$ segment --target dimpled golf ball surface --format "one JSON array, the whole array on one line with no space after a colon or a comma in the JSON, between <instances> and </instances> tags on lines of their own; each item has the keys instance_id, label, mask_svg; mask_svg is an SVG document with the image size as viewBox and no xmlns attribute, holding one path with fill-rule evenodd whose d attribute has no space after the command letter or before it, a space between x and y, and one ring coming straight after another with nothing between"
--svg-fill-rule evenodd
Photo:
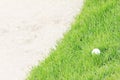
<instances>
[{"instance_id":1,"label":"dimpled golf ball surface","mask_svg":"<svg viewBox=\"0 0 120 80\"><path fill-rule=\"evenodd\" d=\"M92 54L96 54L99 55L100 54L100 50L97 48L96 48L92 50Z\"/></svg>"}]
</instances>

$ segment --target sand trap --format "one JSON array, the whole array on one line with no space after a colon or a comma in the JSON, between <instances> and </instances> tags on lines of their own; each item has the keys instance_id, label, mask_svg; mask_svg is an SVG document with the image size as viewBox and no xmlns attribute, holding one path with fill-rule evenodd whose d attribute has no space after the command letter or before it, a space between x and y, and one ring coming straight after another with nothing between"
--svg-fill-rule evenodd
<instances>
[{"instance_id":1,"label":"sand trap","mask_svg":"<svg viewBox=\"0 0 120 80\"><path fill-rule=\"evenodd\" d=\"M80 10L83 3L83 0L0 0L0 80L24 80L31 67L37 64L39 60L40 61L43 60L47 55L48 57L49 50L55 46L56 41L62 38L62 34L70 27L69 25L73 19L73 18Z\"/></svg>"}]
</instances>

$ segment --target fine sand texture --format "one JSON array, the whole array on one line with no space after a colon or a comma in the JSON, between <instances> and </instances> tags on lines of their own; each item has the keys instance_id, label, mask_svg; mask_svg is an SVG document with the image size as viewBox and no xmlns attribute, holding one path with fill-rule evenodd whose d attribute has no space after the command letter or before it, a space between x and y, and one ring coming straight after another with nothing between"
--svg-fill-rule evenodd
<instances>
[{"instance_id":1,"label":"fine sand texture","mask_svg":"<svg viewBox=\"0 0 120 80\"><path fill-rule=\"evenodd\" d=\"M38 64L38 62L44 60L48 55L51 48L54 48L55 44L56 46L56 41L62 38L65 31L66 32L70 27L70 25L73 20L74 20L74 16L80 11L83 4L83 0L0 0L0 80L25 80L27 74L28 74L32 67Z\"/></svg>"}]
</instances>

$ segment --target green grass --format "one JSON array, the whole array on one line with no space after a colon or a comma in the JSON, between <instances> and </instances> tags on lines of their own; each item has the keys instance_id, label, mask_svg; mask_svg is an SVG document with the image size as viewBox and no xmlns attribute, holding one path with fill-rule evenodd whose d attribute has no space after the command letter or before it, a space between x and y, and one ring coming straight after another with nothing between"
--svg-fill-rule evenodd
<instances>
[{"instance_id":1,"label":"green grass","mask_svg":"<svg viewBox=\"0 0 120 80\"><path fill-rule=\"evenodd\" d=\"M120 0L86 0L82 11L79 16L78 14L74 23L73 22L71 30L64 35L64 39L59 42L56 50L52 50L50 56L36 67L34 67L27 79L28 80L120 80ZM93 48L98 48L102 51L100 55L92 55L91 52Z\"/></svg>"}]
</instances>

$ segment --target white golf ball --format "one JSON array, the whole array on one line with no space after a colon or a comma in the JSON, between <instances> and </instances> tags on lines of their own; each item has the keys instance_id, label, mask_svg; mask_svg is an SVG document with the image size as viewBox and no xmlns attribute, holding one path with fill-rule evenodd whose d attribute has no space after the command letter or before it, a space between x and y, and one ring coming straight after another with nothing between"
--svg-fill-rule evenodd
<instances>
[{"instance_id":1,"label":"white golf ball","mask_svg":"<svg viewBox=\"0 0 120 80\"><path fill-rule=\"evenodd\" d=\"M92 54L96 54L99 55L100 54L100 50L97 48L96 48L92 50Z\"/></svg>"}]
</instances>

